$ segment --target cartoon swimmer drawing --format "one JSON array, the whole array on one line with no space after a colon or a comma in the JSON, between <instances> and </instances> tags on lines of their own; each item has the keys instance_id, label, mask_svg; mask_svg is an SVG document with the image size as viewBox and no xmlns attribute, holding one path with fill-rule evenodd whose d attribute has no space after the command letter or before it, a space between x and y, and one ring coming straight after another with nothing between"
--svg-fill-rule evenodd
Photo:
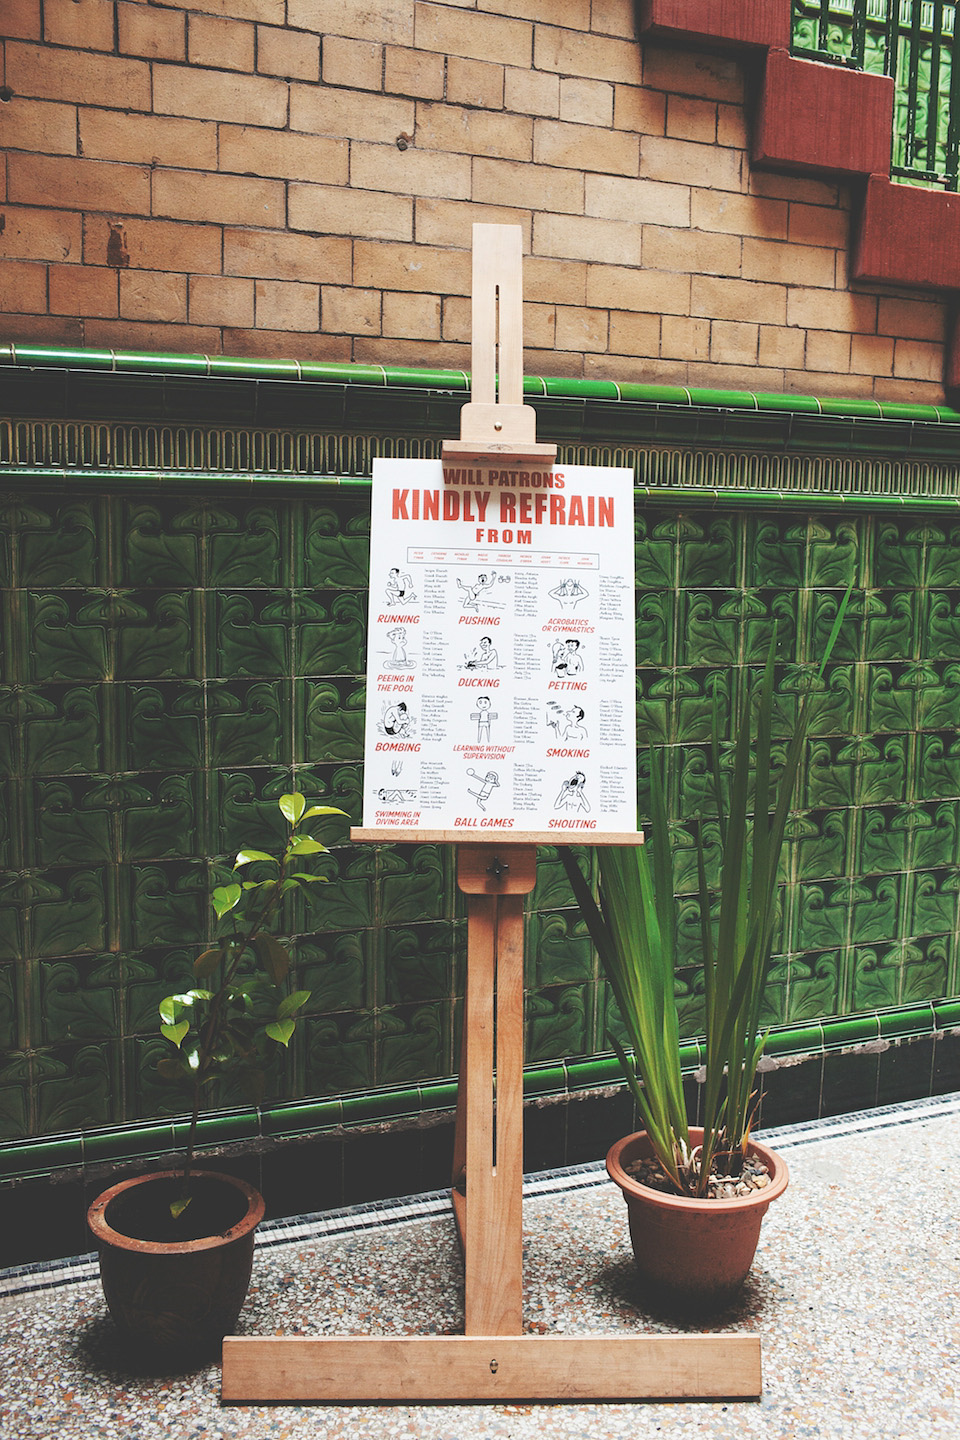
<instances>
[{"instance_id":1,"label":"cartoon swimmer drawing","mask_svg":"<svg viewBox=\"0 0 960 1440\"><path fill-rule=\"evenodd\" d=\"M470 653L465 656L465 668L469 670L485 670L492 671L500 668L498 652L494 649L492 639L486 635L481 637L479 642Z\"/></svg>"},{"instance_id":2,"label":"cartoon swimmer drawing","mask_svg":"<svg viewBox=\"0 0 960 1440\"><path fill-rule=\"evenodd\" d=\"M584 661L580 649L580 640L574 637L569 637L563 640L554 642L552 649L552 667L554 674L561 678L569 678L582 674L584 667Z\"/></svg>"},{"instance_id":3,"label":"cartoon swimmer drawing","mask_svg":"<svg viewBox=\"0 0 960 1440\"><path fill-rule=\"evenodd\" d=\"M471 769L466 772L471 778L479 782L480 786L479 790L468 789L467 793L475 797L481 810L485 810L487 801L495 788L499 788L500 783L496 772L488 771L484 777L479 775Z\"/></svg>"},{"instance_id":4,"label":"cartoon swimmer drawing","mask_svg":"<svg viewBox=\"0 0 960 1440\"><path fill-rule=\"evenodd\" d=\"M466 585L458 576L456 584L463 594L462 606L464 610L478 611L478 599L488 591L496 584L497 578L496 570L488 573L481 573L474 584Z\"/></svg>"},{"instance_id":5,"label":"cartoon swimmer drawing","mask_svg":"<svg viewBox=\"0 0 960 1440\"><path fill-rule=\"evenodd\" d=\"M553 589L548 592L549 596L556 601L561 610L573 610L579 602L587 597L589 593L575 577L568 577Z\"/></svg>"},{"instance_id":6,"label":"cartoon swimmer drawing","mask_svg":"<svg viewBox=\"0 0 960 1440\"><path fill-rule=\"evenodd\" d=\"M491 710L492 702L490 696L482 695L477 698L477 710L470 715L470 719L477 722L477 745L486 745L490 744L490 731L491 721L498 719L498 714Z\"/></svg>"},{"instance_id":7,"label":"cartoon swimmer drawing","mask_svg":"<svg viewBox=\"0 0 960 1440\"><path fill-rule=\"evenodd\" d=\"M405 627L395 627L387 633L387 638L391 643L393 647L392 663L407 666L408 660L406 649L407 633Z\"/></svg>"},{"instance_id":8,"label":"cartoon swimmer drawing","mask_svg":"<svg viewBox=\"0 0 960 1440\"><path fill-rule=\"evenodd\" d=\"M417 663L408 653L407 644L407 629L403 626L396 626L386 632L386 639L390 645L392 653L389 660L384 662L384 668L408 672L414 669Z\"/></svg>"},{"instance_id":9,"label":"cartoon swimmer drawing","mask_svg":"<svg viewBox=\"0 0 960 1440\"><path fill-rule=\"evenodd\" d=\"M406 604L417 599L411 575L407 572L403 572L397 567L392 567L389 572L385 593L388 604L393 605Z\"/></svg>"},{"instance_id":10,"label":"cartoon swimmer drawing","mask_svg":"<svg viewBox=\"0 0 960 1440\"><path fill-rule=\"evenodd\" d=\"M571 778L563 783L554 805L555 810L564 810L576 812L582 811L589 813L590 805L584 792L584 788L586 781L584 773L578 770Z\"/></svg>"},{"instance_id":11,"label":"cartoon swimmer drawing","mask_svg":"<svg viewBox=\"0 0 960 1440\"><path fill-rule=\"evenodd\" d=\"M408 710L406 702L400 701L393 705L387 706L383 713L381 724L382 732L388 736L403 738L410 734L413 724L413 719Z\"/></svg>"}]
</instances>

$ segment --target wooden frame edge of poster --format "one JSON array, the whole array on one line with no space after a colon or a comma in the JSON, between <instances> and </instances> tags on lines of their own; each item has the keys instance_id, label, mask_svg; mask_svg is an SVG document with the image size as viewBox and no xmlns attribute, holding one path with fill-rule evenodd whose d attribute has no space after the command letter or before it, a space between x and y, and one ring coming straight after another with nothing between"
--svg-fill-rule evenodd
<instances>
[{"instance_id":1,"label":"wooden frame edge of poster","mask_svg":"<svg viewBox=\"0 0 960 1440\"><path fill-rule=\"evenodd\" d=\"M526 832L501 829L479 832L460 830L427 830L394 828L351 827L349 837L352 843L400 843L417 844L498 845L502 848L545 845L634 846L644 844L644 831L627 832L539 831Z\"/></svg>"}]
</instances>

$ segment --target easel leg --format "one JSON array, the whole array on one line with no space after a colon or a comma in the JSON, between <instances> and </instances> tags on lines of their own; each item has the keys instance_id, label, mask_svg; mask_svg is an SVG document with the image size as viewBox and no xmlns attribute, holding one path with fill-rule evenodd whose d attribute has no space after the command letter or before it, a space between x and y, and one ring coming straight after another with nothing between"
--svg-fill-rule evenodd
<instances>
[{"instance_id":1,"label":"easel leg","mask_svg":"<svg viewBox=\"0 0 960 1440\"><path fill-rule=\"evenodd\" d=\"M522 1327L522 926L522 896L469 896L468 1022L464 1036L465 1061L458 1101L458 1124L466 1126L465 1149L466 1201L455 1201L465 1258L465 1333L477 1335L520 1335ZM461 1135L455 1148L455 1171L458 1167Z\"/></svg>"}]
</instances>

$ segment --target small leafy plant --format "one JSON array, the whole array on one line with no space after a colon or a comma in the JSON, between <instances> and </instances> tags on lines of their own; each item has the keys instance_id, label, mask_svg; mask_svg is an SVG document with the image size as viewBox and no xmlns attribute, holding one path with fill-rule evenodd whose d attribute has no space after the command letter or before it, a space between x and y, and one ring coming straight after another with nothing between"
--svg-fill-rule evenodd
<instances>
[{"instance_id":1,"label":"small leafy plant","mask_svg":"<svg viewBox=\"0 0 960 1440\"><path fill-rule=\"evenodd\" d=\"M683 1094L674 985L678 915L663 779L657 757L651 752L651 839L637 847L599 847L599 904L568 847L560 847L561 858L617 1004L629 1040L630 1056L613 1035L608 1037L617 1054L660 1166L679 1194L706 1195L713 1165L723 1163L727 1174L737 1174L745 1157L754 1110L754 1081L767 1036L760 1033L760 1011L771 961L777 911L779 859L809 722L810 689L803 696L782 767L776 774L773 740L775 633L758 687L745 693L736 726L732 771L726 780L721 762L718 707L714 706L710 770L722 855L718 895L708 885L703 845L698 832L698 885L706 1003L705 1072L702 1100L703 1144L692 1151ZM820 682L840 631L850 594L840 604L815 681Z\"/></svg>"},{"instance_id":2,"label":"small leafy plant","mask_svg":"<svg viewBox=\"0 0 960 1440\"><path fill-rule=\"evenodd\" d=\"M339 808L308 804L302 793L281 795L278 806L289 828L285 847L278 856L253 848L240 849L233 870L256 864L270 866L273 873L260 880L237 880L214 889L211 898L220 934L215 945L197 957L193 966L197 987L165 997L159 1004L160 1033L175 1049L157 1063L163 1077L191 1084L193 1101L181 1192L170 1208L175 1219L190 1204L189 1177L194 1161L198 1119L204 1091L234 1076L242 1079L257 1101L263 1096L266 1068L278 1045L287 1048L295 1031L298 1015L310 997L310 990L287 991L286 982L291 963L289 952L270 929L287 893L326 882L327 877L301 868L313 857L329 853L326 846L302 829L304 822L316 817L345 814Z\"/></svg>"}]
</instances>

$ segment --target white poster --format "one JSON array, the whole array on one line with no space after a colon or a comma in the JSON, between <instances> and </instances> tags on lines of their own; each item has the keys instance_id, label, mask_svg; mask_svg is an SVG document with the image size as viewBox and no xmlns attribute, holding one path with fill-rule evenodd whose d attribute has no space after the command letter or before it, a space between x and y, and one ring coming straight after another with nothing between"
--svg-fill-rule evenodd
<instances>
[{"instance_id":1,"label":"white poster","mask_svg":"<svg viewBox=\"0 0 960 1440\"><path fill-rule=\"evenodd\" d=\"M478 838L496 832L557 832L558 839L584 833L628 833L636 830L634 543L633 471L623 468L567 466L540 470L499 460L470 465L436 461L378 459L374 461L364 791L364 829L461 832Z\"/></svg>"}]
</instances>

